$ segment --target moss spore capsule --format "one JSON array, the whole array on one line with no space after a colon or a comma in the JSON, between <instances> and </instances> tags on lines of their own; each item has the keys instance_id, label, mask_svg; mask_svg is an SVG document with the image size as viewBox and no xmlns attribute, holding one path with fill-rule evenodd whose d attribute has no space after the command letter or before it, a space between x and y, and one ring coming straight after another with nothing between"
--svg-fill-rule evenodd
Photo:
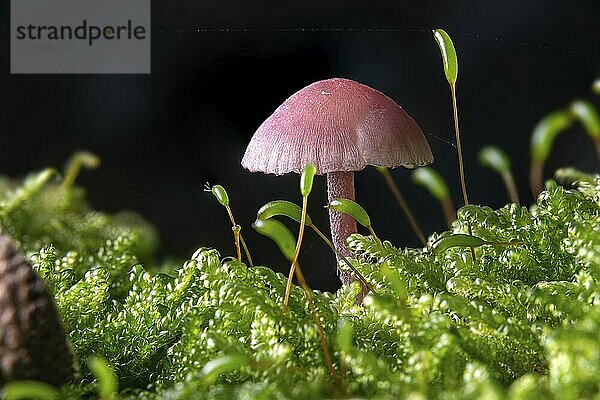
<instances>
[{"instance_id":1,"label":"moss spore capsule","mask_svg":"<svg viewBox=\"0 0 600 400\"><path fill-rule=\"evenodd\" d=\"M450 197L450 193L447 184L439 173L434 169L430 167L422 167L417 169L412 173L411 177L414 182L426 188L431 194L435 198L440 202Z\"/></svg>"},{"instance_id":2,"label":"moss spore capsule","mask_svg":"<svg viewBox=\"0 0 600 400\"><path fill-rule=\"evenodd\" d=\"M262 220L263 219L258 219L251 225L258 233L271 239L277 245L281 252L288 261L292 262L294 258L296 245L296 240L294 236L286 226L280 222L274 219Z\"/></svg>"},{"instance_id":3,"label":"moss spore capsule","mask_svg":"<svg viewBox=\"0 0 600 400\"><path fill-rule=\"evenodd\" d=\"M577 100L572 102L569 108L570 112L583 124L588 134L592 139L597 140L600 138L600 116L597 110L590 102L583 100Z\"/></svg>"},{"instance_id":4,"label":"moss spore capsule","mask_svg":"<svg viewBox=\"0 0 600 400\"><path fill-rule=\"evenodd\" d=\"M441 253L452 247L477 247L481 246L487 242L480 238L471 235L461 234L454 234L447 236L443 237L434 242L432 246L432 250L436 253Z\"/></svg>"},{"instance_id":5,"label":"moss spore capsule","mask_svg":"<svg viewBox=\"0 0 600 400\"><path fill-rule=\"evenodd\" d=\"M511 165L510 160L507 154L501 149L497 147L493 146L486 146L480 150L478 157L480 163L484 166L492 169L499 174L503 174L510 171Z\"/></svg>"},{"instance_id":6,"label":"moss spore capsule","mask_svg":"<svg viewBox=\"0 0 600 400\"><path fill-rule=\"evenodd\" d=\"M559 110L549 114L541 120L534 129L531 139L531 155L533 162L543 163L548 158L555 140L558 135L567 129L572 125L573 119L572 115L567 110Z\"/></svg>"},{"instance_id":7,"label":"moss spore capsule","mask_svg":"<svg viewBox=\"0 0 600 400\"><path fill-rule=\"evenodd\" d=\"M544 165L551 151L557 136L564 131L571 127L573 120L572 114L566 110L557 110L544 117L535 127L531 137L531 143L530 147L531 155L530 178L531 194L535 197L543 190L543 173Z\"/></svg>"},{"instance_id":8,"label":"moss spore capsule","mask_svg":"<svg viewBox=\"0 0 600 400\"><path fill-rule=\"evenodd\" d=\"M223 186L219 185L213 185L211 189L212 193L219 202L222 205L226 207L229 206L229 197L227 192Z\"/></svg>"},{"instance_id":9,"label":"moss spore capsule","mask_svg":"<svg viewBox=\"0 0 600 400\"><path fill-rule=\"evenodd\" d=\"M455 85L458 77L458 64L456 51L449 35L442 29L437 29L433 31L434 37L440 49L442 58L445 76L450 85Z\"/></svg>"},{"instance_id":10,"label":"moss spore capsule","mask_svg":"<svg viewBox=\"0 0 600 400\"><path fill-rule=\"evenodd\" d=\"M303 197L307 197L312 190L313 183L316 172L317 171L315 165L309 164L303 171L301 175L300 184L300 192Z\"/></svg>"},{"instance_id":11,"label":"moss spore capsule","mask_svg":"<svg viewBox=\"0 0 600 400\"><path fill-rule=\"evenodd\" d=\"M592 91L596 93L596 94L600 94L600 79L597 79L593 82L592 87Z\"/></svg>"},{"instance_id":12,"label":"moss spore capsule","mask_svg":"<svg viewBox=\"0 0 600 400\"><path fill-rule=\"evenodd\" d=\"M367 228L371 227L371 221L369 216L365 209L357 203L349 199L342 198L338 198L331 201L326 207L335 211L344 213L349 215L353 217L358 223Z\"/></svg>"},{"instance_id":13,"label":"moss spore capsule","mask_svg":"<svg viewBox=\"0 0 600 400\"><path fill-rule=\"evenodd\" d=\"M494 146L486 146L480 150L478 157L480 164L493 170L501 176L503 180L511 201L514 203L519 203L518 191L516 185L511 169L511 161L507 154L501 148Z\"/></svg>"},{"instance_id":14,"label":"moss spore capsule","mask_svg":"<svg viewBox=\"0 0 600 400\"><path fill-rule=\"evenodd\" d=\"M434 169L430 167L419 167L412 173L411 178L413 182L426 188L430 193L441 205L448 227L451 228L452 224L456 217L456 210L447 185L442 176Z\"/></svg>"},{"instance_id":15,"label":"moss spore capsule","mask_svg":"<svg viewBox=\"0 0 600 400\"><path fill-rule=\"evenodd\" d=\"M296 204L285 200L274 200L262 206L257 213L257 219L261 219L265 220L277 216L285 216L299 223L301 222L302 214L302 208ZM306 226L312 227L313 223L308 213L306 216Z\"/></svg>"}]
</instances>

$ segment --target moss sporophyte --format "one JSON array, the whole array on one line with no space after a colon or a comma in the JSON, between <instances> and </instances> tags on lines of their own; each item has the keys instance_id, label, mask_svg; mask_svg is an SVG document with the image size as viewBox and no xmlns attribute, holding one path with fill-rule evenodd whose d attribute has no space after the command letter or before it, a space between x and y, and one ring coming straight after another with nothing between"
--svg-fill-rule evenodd
<instances>
[{"instance_id":1,"label":"moss sporophyte","mask_svg":"<svg viewBox=\"0 0 600 400\"><path fill-rule=\"evenodd\" d=\"M542 169L557 135L578 122L594 140L599 122L592 100L579 100L541 120L532 137L532 187L540 192L531 208L520 205L508 155L497 147L485 147L480 154L480 163L502 175L512 202L499 209L468 204L455 211L449 190L441 175L429 167L416 168L412 178L443 204L449 230L424 234L422 248L397 247L372 229L382 215L364 209L354 197L353 174L368 165L413 167L433 161L428 144L415 122L388 97L369 87L344 79L332 79L311 84L285 101L255 134L241 163L250 170L278 174L298 172L301 206L288 200L268 201L258 212L253 228L274 241L290 268L289 277L252 263L245 237L256 233L243 230L247 223L235 219L230 205L235 202L220 184L206 187L225 210L233 233L235 257L224 257L214 249L202 246L185 262L160 268L153 263L157 240L152 225L132 213L112 215L92 209L76 179L81 167L97 167L99 160L89 153L77 153L68 164L63 180L53 168L19 179L0 178L0 382L3 399L261 399L390 398L473 399L504 398L516 400L597 398L600 394L600 176L568 168L557 171L556 180L543 181ZM310 289L299 262L304 234L316 233L335 254L345 283L335 294ZM327 174L332 240L317 227L310 197L320 174ZM449 84L456 83L457 69L447 33L436 31ZM296 237L277 217L299 225ZM350 145L359 150L360 160L347 156ZM306 145L295 147L292 138L301 136ZM358 223L369 236L355 233ZM352 104L352 114L340 104ZM410 155L398 150L410 146Z\"/></svg>"},{"instance_id":2,"label":"moss sporophyte","mask_svg":"<svg viewBox=\"0 0 600 400\"><path fill-rule=\"evenodd\" d=\"M432 32L439 47L441 53L445 75L450 87L452 102L454 125L459 168L459 172L464 205L468 205L469 201L465 176L463 157L460 135L459 126L457 98L456 91L456 85L458 77L458 60L454 45L449 35L443 29L437 29ZM475 249L471 246L471 253L474 260L476 259ZM472 235L472 227L468 223L468 232Z\"/></svg>"}]
</instances>

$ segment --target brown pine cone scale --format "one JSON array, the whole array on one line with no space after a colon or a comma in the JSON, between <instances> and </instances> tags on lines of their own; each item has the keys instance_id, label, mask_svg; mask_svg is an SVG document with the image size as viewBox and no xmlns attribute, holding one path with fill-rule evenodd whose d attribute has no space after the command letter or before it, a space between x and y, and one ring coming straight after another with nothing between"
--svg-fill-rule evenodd
<instances>
[{"instance_id":1,"label":"brown pine cone scale","mask_svg":"<svg viewBox=\"0 0 600 400\"><path fill-rule=\"evenodd\" d=\"M73 353L67 340L65 330L52 297L46 284L32 268L31 264L18 251L8 236L0 234L0 381L25 380L36 380L59 386L72 380L75 372Z\"/></svg>"}]
</instances>

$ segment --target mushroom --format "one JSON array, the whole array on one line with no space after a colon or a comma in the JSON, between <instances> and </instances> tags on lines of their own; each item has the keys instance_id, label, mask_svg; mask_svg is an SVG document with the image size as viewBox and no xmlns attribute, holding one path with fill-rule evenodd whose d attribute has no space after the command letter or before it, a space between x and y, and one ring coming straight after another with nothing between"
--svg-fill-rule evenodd
<instances>
[{"instance_id":1,"label":"mushroom","mask_svg":"<svg viewBox=\"0 0 600 400\"><path fill-rule=\"evenodd\" d=\"M394 101L382 93L370 87L348 79L334 78L313 83L295 93L281 104L270 117L265 120L252 137L241 163L247 170L280 175L291 172L300 173L309 164L315 165L319 174L327 174L328 201L338 198L355 199L354 172L359 171L370 165L394 168L400 166L411 168L432 163L433 157L428 143L417 123ZM346 245L347 236L357 232L356 221L349 216L329 209L329 214L332 239L335 247L342 256L352 256ZM345 285L353 280L350 274L342 273L340 278Z\"/></svg>"}]
</instances>

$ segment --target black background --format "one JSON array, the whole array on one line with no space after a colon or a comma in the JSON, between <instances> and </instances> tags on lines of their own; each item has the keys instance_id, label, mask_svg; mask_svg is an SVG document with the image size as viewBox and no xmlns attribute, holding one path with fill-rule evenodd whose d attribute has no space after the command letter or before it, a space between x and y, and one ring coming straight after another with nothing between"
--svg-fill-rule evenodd
<instances>
[{"instance_id":1,"label":"black background","mask_svg":"<svg viewBox=\"0 0 600 400\"><path fill-rule=\"evenodd\" d=\"M73 151L84 148L102 156L102 169L83 173L78 182L85 187L95 208L111 211L131 208L157 225L162 239L159 257L168 254L185 259L197 246L215 246L225 255L235 254L226 212L202 189L205 182L222 184L228 189L235 213L257 262L284 271L288 266L271 241L258 235L249 227L259 206L278 197L300 202L297 176L274 177L246 172L239 163L253 132L287 96L313 81L331 77L346 77L373 86L399 102L415 119L427 134L436 160L435 166L448 181L456 202L461 204L455 148L434 136L453 142L451 104L438 50L430 29L445 28L453 38L459 57L459 106L468 185L472 202L499 208L507 199L499 177L477 165L477 152L484 144L497 144L510 152L523 203L531 203L527 179L530 132L541 117L579 97L600 103L589 90L592 80L600 75L600 1L479 1L411 2L387 1L365 2L331 1L324 2L152 1L152 75L9 75L9 2L0 0L0 55L0 172L15 176L48 166L61 166ZM357 199L370 213L379 235L402 247L419 244L376 171L368 169L356 175ZM559 138L548 163L546 177L558 166L571 165L590 171L598 167L593 147L579 126ZM309 231L300 260L314 287L333 290L337 285L333 256ZM426 232L444 229L443 212L424 190L411 184L407 169L392 172ZM326 229L325 180L318 177L311 201L313 220Z\"/></svg>"}]
</instances>

